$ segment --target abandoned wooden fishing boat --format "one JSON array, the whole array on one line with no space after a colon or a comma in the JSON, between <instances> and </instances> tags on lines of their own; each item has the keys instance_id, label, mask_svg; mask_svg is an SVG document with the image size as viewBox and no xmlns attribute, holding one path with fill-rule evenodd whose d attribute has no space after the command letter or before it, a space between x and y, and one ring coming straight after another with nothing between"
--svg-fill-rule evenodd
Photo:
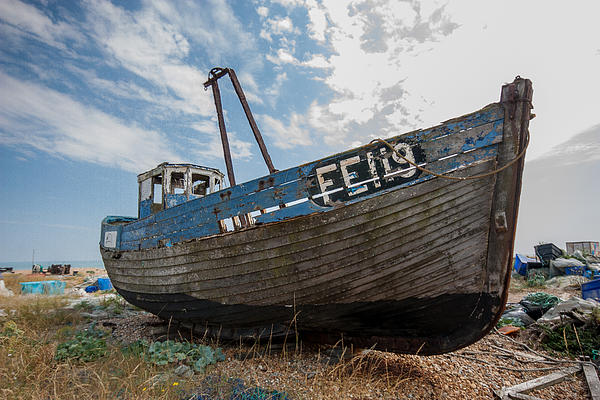
<instances>
[{"instance_id":1,"label":"abandoned wooden fishing boat","mask_svg":"<svg viewBox=\"0 0 600 400\"><path fill-rule=\"evenodd\" d=\"M501 314L507 298L524 155L527 144L532 94L531 81L519 77L502 88L501 101L437 126L400 135L282 171L275 170L232 69L213 69L205 86L213 89L230 185L224 188L224 175L218 170L191 164L162 164L139 176L139 210L137 218L107 216L102 222L100 248L107 271L116 290L128 301L167 320L177 321L229 338L255 334L269 336L272 331L294 326L304 338L334 343L343 337L344 343L403 353L436 354L452 351L477 341L492 328ZM229 73L271 174L242 184L235 184L220 101L218 78Z\"/></svg>"}]
</instances>

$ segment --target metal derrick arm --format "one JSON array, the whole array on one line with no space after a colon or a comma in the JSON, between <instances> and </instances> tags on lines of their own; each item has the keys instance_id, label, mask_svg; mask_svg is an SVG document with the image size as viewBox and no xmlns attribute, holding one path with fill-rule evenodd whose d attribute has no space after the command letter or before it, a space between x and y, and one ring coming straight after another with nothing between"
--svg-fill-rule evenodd
<instances>
[{"instance_id":1,"label":"metal derrick arm","mask_svg":"<svg viewBox=\"0 0 600 400\"><path fill-rule=\"evenodd\" d=\"M229 182L231 187L236 185L229 144L223 114L220 92L218 84L218 79L226 75L229 75L231 82L243 108L248 121L270 174L277 171L274 167L261 134L255 121L243 91L234 70L230 68L221 68L217 67L210 70L209 74L209 78L204 84L205 89L211 85L216 108L220 133Z\"/></svg>"}]
</instances>

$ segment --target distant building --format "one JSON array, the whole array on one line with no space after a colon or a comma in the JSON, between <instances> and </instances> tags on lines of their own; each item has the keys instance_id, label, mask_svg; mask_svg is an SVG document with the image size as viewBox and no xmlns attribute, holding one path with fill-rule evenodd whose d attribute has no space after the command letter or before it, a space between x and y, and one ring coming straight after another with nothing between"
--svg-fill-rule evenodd
<instances>
[{"instance_id":1,"label":"distant building","mask_svg":"<svg viewBox=\"0 0 600 400\"><path fill-rule=\"evenodd\" d=\"M580 250L584 254L586 254L600 257L600 247L599 242L587 241L582 241L580 242L566 242L566 249L568 254L574 254L575 251Z\"/></svg>"}]
</instances>

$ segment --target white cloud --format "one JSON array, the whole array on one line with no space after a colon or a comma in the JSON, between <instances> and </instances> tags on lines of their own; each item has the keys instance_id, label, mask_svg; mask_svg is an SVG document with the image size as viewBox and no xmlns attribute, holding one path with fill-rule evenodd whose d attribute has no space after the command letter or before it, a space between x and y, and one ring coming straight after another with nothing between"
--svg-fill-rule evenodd
<instances>
[{"instance_id":1,"label":"white cloud","mask_svg":"<svg viewBox=\"0 0 600 400\"><path fill-rule=\"evenodd\" d=\"M304 127L304 117L296 113L292 113L288 125L284 124L283 122L268 115L260 115L259 117L265 127L264 131L266 135L274 139L274 145L279 148L284 149L288 149L300 146L307 146L313 144L308 130Z\"/></svg>"},{"instance_id":2,"label":"white cloud","mask_svg":"<svg viewBox=\"0 0 600 400\"><path fill-rule=\"evenodd\" d=\"M83 35L73 26L65 22L54 22L36 7L17 0L4 0L0 2L0 18L2 25L6 24L13 28L11 32L18 35L24 35L36 39L56 48L62 49L66 49L64 42L66 40L73 40L80 43L83 39Z\"/></svg>"},{"instance_id":3,"label":"white cloud","mask_svg":"<svg viewBox=\"0 0 600 400\"><path fill-rule=\"evenodd\" d=\"M326 40L332 51L330 57L314 54L308 61L298 62L278 53L278 63L288 62L321 69L326 73L324 83L334 91L333 99L325 103L312 103L308 113L310 124L322 134L326 143L343 147L357 141L362 142L371 135L384 136L401 128L408 130L420 122L419 109L427 103L422 99L413 97L409 91L402 90L406 77L405 66L410 58L426 49L431 44L450 34L457 27L444 12L444 7L435 5L426 7L420 2L370 1L356 1L349 4L331 0L325 0L322 4L312 1L307 2L307 10L310 21L309 30L311 37L318 41Z\"/></svg>"},{"instance_id":4,"label":"white cloud","mask_svg":"<svg viewBox=\"0 0 600 400\"><path fill-rule=\"evenodd\" d=\"M207 159L212 160L216 159L220 160L224 159L223 149L216 121L207 121L194 125L193 129L203 134L209 140L203 140L196 137L191 138L187 138L191 149L193 149L193 153L200 157L200 159ZM229 131L227 132L230 151L233 159L238 160L247 161L253 158L252 147L252 143L238 139L235 132Z\"/></svg>"},{"instance_id":5,"label":"white cloud","mask_svg":"<svg viewBox=\"0 0 600 400\"><path fill-rule=\"evenodd\" d=\"M310 37L320 42L325 42L326 32L328 27L327 18L327 14L325 10L314 0L309 0L307 3L307 8L310 22L308 26L308 29Z\"/></svg>"},{"instance_id":6,"label":"white cloud","mask_svg":"<svg viewBox=\"0 0 600 400\"><path fill-rule=\"evenodd\" d=\"M302 63L303 66L320 69L326 69L331 67L331 64L329 62L323 55L313 54L310 59Z\"/></svg>"},{"instance_id":7,"label":"white cloud","mask_svg":"<svg viewBox=\"0 0 600 400\"><path fill-rule=\"evenodd\" d=\"M280 94L283 84L287 81L288 77L286 72L281 72L276 75L275 82L268 88L265 91L266 99L273 108Z\"/></svg>"},{"instance_id":8,"label":"white cloud","mask_svg":"<svg viewBox=\"0 0 600 400\"><path fill-rule=\"evenodd\" d=\"M291 9L299 6L304 5L305 1L303 0L274 0L271 2L282 5L283 7Z\"/></svg>"},{"instance_id":9,"label":"white cloud","mask_svg":"<svg viewBox=\"0 0 600 400\"><path fill-rule=\"evenodd\" d=\"M158 132L145 130L132 124L128 124L95 108L83 105L66 95L51 89L31 83L20 81L0 71L0 92L8 94L0 98L0 144L18 148L22 146L53 155L115 167L134 172L148 169L163 161L181 161L180 157L172 151L167 139Z\"/></svg>"},{"instance_id":10,"label":"white cloud","mask_svg":"<svg viewBox=\"0 0 600 400\"><path fill-rule=\"evenodd\" d=\"M284 18L278 18L268 19L267 22L270 27L270 34L275 34L279 35L292 32L298 32L294 28L292 21L288 16Z\"/></svg>"},{"instance_id":11,"label":"white cloud","mask_svg":"<svg viewBox=\"0 0 600 400\"><path fill-rule=\"evenodd\" d=\"M299 63L294 56L284 49L279 49L277 52L277 60L281 63L285 64L288 63L293 64L297 64Z\"/></svg>"},{"instance_id":12,"label":"white cloud","mask_svg":"<svg viewBox=\"0 0 600 400\"><path fill-rule=\"evenodd\" d=\"M273 41L273 40L268 30L263 28L263 29L260 30L259 37L266 40L270 42Z\"/></svg>"},{"instance_id":13,"label":"white cloud","mask_svg":"<svg viewBox=\"0 0 600 400\"><path fill-rule=\"evenodd\" d=\"M264 18L268 16L269 14L269 10L268 8L263 6L259 6L257 9L257 14L262 17Z\"/></svg>"},{"instance_id":14,"label":"white cloud","mask_svg":"<svg viewBox=\"0 0 600 400\"><path fill-rule=\"evenodd\" d=\"M164 93L163 102L167 96L172 97L167 106L185 113L208 116L214 113L210 92L202 90L208 67L201 65L191 66L188 60L192 44L199 45L208 50L210 55L217 59L228 53L242 54L253 46L253 38L246 33L229 6L224 3L213 1L202 6L194 3L179 3L179 9L169 2L143 2L141 9L134 12L127 11L104 0L87 2L89 19L95 37L107 54L117 60L120 65L145 79Z\"/></svg>"},{"instance_id":15,"label":"white cloud","mask_svg":"<svg viewBox=\"0 0 600 400\"><path fill-rule=\"evenodd\" d=\"M268 54L266 55L266 59L274 64L282 66L283 65L288 64L296 66L316 69L323 70L327 69L332 68L332 66L328 59L322 55L318 54L313 54L310 56L311 58L305 61L300 61L286 49L281 48L277 50L276 55Z\"/></svg>"}]
</instances>

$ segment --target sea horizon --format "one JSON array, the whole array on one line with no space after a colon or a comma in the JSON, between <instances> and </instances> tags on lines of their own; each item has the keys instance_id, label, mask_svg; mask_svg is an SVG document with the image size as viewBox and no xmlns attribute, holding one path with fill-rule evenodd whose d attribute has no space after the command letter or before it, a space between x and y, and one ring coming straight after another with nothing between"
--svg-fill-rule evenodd
<instances>
[{"instance_id":1,"label":"sea horizon","mask_svg":"<svg viewBox=\"0 0 600 400\"><path fill-rule=\"evenodd\" d=\"M46 268L54 264L71 264L71 269L92 268L99 268L104 269L104 266L102 260L35 260L34 263L42 266ZM13 267L14 271L18 271L31 270L32 266L32 261L0 261L0 267Z\"/></svg>"}]
</instances>

